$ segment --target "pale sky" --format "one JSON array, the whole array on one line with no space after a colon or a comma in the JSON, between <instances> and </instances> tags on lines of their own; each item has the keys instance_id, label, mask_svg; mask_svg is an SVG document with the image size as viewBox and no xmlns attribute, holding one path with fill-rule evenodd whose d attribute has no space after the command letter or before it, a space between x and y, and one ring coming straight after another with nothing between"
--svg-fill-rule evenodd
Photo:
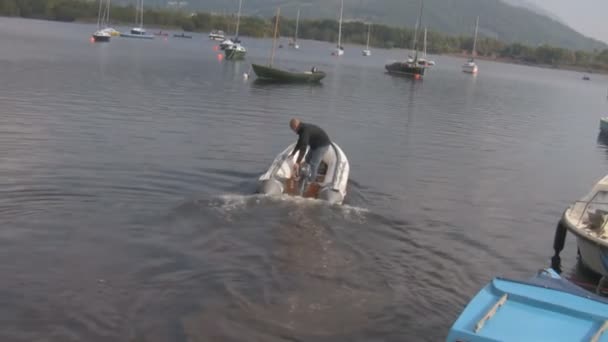
<instances>
[{"instance_id":1,"label":"pale sky","mask_svg":"<svg viewBox=\"0 0 608 342\"><path fill-rule=\"evenodd\" d=\"M586 35L603 41L608 43L608 0L527 0L555 14L565 22L578 31Z\"/></svg>"}]
</instances>

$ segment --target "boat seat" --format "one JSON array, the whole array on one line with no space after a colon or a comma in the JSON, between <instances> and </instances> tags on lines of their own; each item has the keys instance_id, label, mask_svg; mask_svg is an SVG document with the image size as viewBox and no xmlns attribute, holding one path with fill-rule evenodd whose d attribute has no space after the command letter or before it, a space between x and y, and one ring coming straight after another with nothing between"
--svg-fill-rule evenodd
<instances>
[{"instance_id":1,"label":"boat seat","mask_svg":"<svg viewBox=\"0 0 608 342\"><path fill-rule=\"evenodd\" d=\"M589 211L588 214L588 227L591 229L596 230L601 228L605 223L608 212L603 210L598 209L594 212Z\"/></svg>"}]
</instances>

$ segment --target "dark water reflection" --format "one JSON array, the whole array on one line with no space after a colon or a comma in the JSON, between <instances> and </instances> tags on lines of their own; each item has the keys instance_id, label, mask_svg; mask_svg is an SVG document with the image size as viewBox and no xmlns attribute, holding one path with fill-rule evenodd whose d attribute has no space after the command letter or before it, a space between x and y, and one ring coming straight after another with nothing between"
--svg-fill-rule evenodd
<instances>
[{"instance_id":1,"label":"dark water reflection","mask_svg":"<svg viewBox=\"0 0 608 342\"><path fill-rule=\"evenodd\" d=\"M219 62L210 42L202 35L190 40L137 41L116 39L104 46L87 43L92 26L0 18L0 42L11 47L0 52L0 258L0 316L2 341L253 341L370 341L441 341L465 302L495 274L525 279L550 262L554 227L566 205L586 192L606 171L608 146L597 137L599 118L605 110L606 77L583 83L576 73L481 62L481 73L476 79L460 73L461 60L437 57L438 64L421 83L384 74L385 61L399 57L399 51L374 51L372 58L363 58L355 46L341 59L329 58L330 44L303 41L301 51L281 50L276 61L282 66L309 69L313 64L329 74L321 86L279 86L242 79L251 62L264 63L268 56L269 41L248 39L248 62ZM287 127L288 118L295 115L323 126L348 154L352 170L347 206L333 207L312 201L254 197L255 179L294 137ZM571 237L562 256L566 274L576 274L576 248Z\"/></svg>"}]
</instances>

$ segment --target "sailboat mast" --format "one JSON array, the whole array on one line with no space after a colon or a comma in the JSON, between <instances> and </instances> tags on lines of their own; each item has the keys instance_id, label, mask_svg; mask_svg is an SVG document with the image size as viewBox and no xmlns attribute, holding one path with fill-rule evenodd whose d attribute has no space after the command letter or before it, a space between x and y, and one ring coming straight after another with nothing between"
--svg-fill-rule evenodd
<instances>
[{"instance_id":1,"label":"sailboat mast","mask_svg":"<svg viewBox=\"0 0 608 342\"><path fill-rule=\"evenodd\" d=\"M140 15L140 28L143 28L143 21L144 5L144 0L141 0Z\"/></svg>"},{"instance_id":2,"label":"sailboat mast","mask_svg":"<svg viewBox=\"0 0 608 342\"><path fill-rule=\"evenodd\" d=\"M476 45L478 34L479 16L477 16L476 23L474 38L474 42L472 52L472 56L475 57L477 53L476 52Z\"/></svg>"},{"instance_id":3,"label":"sailboat mast","mask_svg":"<svg viewBox=\"0 0 608 342\"><path fill-rule=\"evenodd\" d=\"M235 36L237 39L239 35L239 33L240 20L242 5L242 0L239 0L239 7L237 15L237 22Z\"/></svg>"},{"instance_id":4,"label":"sailboat mast","mask_svg":"<svg viewBox=\"0 0 608 342\"><path fill-rule=\"evenodd\" d=\"M294 39L294 45L297 41L298 35L299 22L300 14L300 8L298 8L296 22L295 34Z\"/></svg>"},{"instance_id":5,"label":"sailboat mast","mask_svg":"<svg viewBox=\"0 0 608 342\"><path fill-rule=\"evenodd\" d=\"M99 0L99 6L97 22L97 27L99 31L101 25L102 7L103 0Z\"/></svg>"},{"instance_id":6,"label":"sailboat mast","mask_svg":"<svg viewBox=\"0 0 608 342\"><path fill-rule=\"evenodd\" d=\"M368 28L367 39L366 50L369 50L370 37L371 29L371 23L368 23Z\"/></svg>"},{"instance_id":7,"label":"sailboat mast","mask_svg":"<svg viewBox=\"0 0 608 342\"><path fill-rule=\"evenodd\" d=\"M110 15L110 0L107 0L106 5L105 18L105 22L106 26L109 25Z\"/></svg>"},{"instance_id":8,"label":"sailboat mast","mask_svg":"<svg viewBox=\"0 0 608 342\"><path fill-rule=\"evenodd\" d=\"M279 8L278 6L276 15L274 32L272 50L269 65L270 66L272 66L274 58L275 53L276 43L277 38L278 28L280 13L280 6Z\"/></svg>"},{"instance_id":9,"label":"sailboat mast","mask_svg":"<svg viewBox=\"0 0 608 342\"><path fill-rule=\"evenodd\" d=\"M422 21L422 17L424 6L424 0L421 0L420 10L415 32L414 43L415 56L414 61L417 61L418 57L418 43L417 36L420 25L421 27Z\"/></svg>"},{"instance_id":10,"label":"sailboat mast","mask_svg":"<svg viewBox=\"0 0 608 342\"><path fill-rule=\"evenodd\" d=\"M341 47L341 38L342 26L343 14L343 10L344 0L341 0L341 4L339 21L339 25L338 42L338 49L342 48Z\"/></svg>"},{"instance_id":11,"label":"sailboat mast","mask_svg":"<svg viewBox=\"0 0 608 342\"><path fill-rule=\"evenodd\" d=\"M427 55L427 28L425 27L424 33L423 52L423 56L426 57Z\"/></svg>"}]
</instances>

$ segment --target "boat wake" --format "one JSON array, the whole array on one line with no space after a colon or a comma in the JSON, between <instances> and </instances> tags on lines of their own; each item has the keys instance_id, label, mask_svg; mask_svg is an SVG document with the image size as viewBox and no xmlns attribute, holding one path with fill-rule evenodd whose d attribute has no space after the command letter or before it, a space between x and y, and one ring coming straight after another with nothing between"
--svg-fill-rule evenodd
<instances>
[{"instance_id":1,"label":"boat wake","mask_svg":"<svg viewBox=\"0 0 608 342\"><path fill-rule=\"evenodd\" d=\"M330 204L326 201L317 199L285 195L277 196L271 196L260 194L245 195L241 194L224 194L208 199L196 199L185 202L179 205L175 211L179 212L206 209L221 213L230 213L238 211L246 211L250 209L260 208L258 209L273 207L279 209L309 209L314 210L315 208L330 211L336 214L341 214L346 218L357 218L358 221L363 218L370 212L369 209L351 205L336 205Z\"/></svg>"}]
</instances>

